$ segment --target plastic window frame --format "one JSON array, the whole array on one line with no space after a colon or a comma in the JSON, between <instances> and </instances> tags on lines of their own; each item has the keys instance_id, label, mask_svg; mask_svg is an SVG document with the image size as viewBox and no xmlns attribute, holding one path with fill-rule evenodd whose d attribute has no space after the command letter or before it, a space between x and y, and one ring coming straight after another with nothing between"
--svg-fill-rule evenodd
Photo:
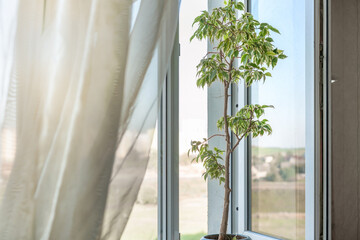
<instances>
[{"instance_id":1,"label":"plastic window frame","mask_svg":"<svg viewBox=\"0 0 360 240\"><path fill-rule=\"evenodd\" d=\"M179 225L179 49L179 31L177 30L170 65L167 73L162 92L159 109L158 122L158 174L158 240L180 240Z\"/></svg>"}]
</instances>

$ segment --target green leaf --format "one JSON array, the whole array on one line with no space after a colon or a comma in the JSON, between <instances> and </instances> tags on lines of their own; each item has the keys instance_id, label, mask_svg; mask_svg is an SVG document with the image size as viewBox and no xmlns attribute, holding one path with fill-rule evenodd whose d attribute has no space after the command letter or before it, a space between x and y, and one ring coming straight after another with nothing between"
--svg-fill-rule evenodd
<instances>
[{"instance_id":1,"label":"green leaf","mask_svg":"<svg viewBox=\"0 0 360 240\"><path fill-rule=\"evenodd\" d=\"M271 65L272 63L272 67L273 69L276 65L278 60L277 58L273 58L272 62Z\"/></svg>"},{"instance_id":2,"label":"green leaf","mask_svg":"<svg viewBox=\"0 0 360 240\"><path fill-rule=\"evenodd\" d=\"M225 178L224 177L220 177L219 180L220 180L220 184L223 182L225 182Z\"/></svg>"},{"instance_id":3,"label":"green leaf","mask_svg":"<svg viewBox=\"0 0 360 240\"><path fill-rule=\"evenodd\" d=\"M269 29L274 32L280 34L279 30L269 25L268 24Z\"/></svg>"},{"instance_id":4,"label":"green leaf","mask_svg":"<svg viewBox=\"0 0 360 240\"><path fill-rule=\"evenodd\" d=\"M240 11L244 10L244 4L241 2L239 2L235 4L235 9L240 10Z\"/></svg>"},{"instance_id":5,"label":"green leaf","mask_svg":"<svg viewBox=\"0 0 360 240\"><path fill-rule=\"evenodd\" d=\"M249 55L246 53L242 55L241 59L241 63L247 63Z\"/></svg>"},{"instance_id":6,"label":"green leaf","mask_svg":"<svg viewBox=\"0 0 360 240\"><path fill-rule=\"evenodd\" d=\"M211 80L215 78L216 76L217 71L215 70L213 70L212 69L210 78Z\"/></svg>"},{"instance_id":7,"label":"green leaf","mask_svg":"<svg viewBox=\"0 0 360 240\"><path fill-rule=\"evenodd\" d=\"M270 51L266 52L266 55L271 56L276 56L276 52L275 54L273 51Z\"/></svg>"},{"instance_id":8,"label":"green leaf","mask_svg":"<svg viewBox=\"0 0 360 240\"><path fill-rule=\"evenodd\" d=\"M259 66L254 63L249 63L250 66L254 68L259 68Z\"/></svg>"},{"instance_id":9,"label":"green leaf","mask_svg":"<svg viewBox=\"0 0 360 240\"><path fill-rule=\"evenodd\" d=\"M266 23L261 23L260 25L260 29L262 29L267 26L269 25Z\"/></svg>"}]
</instances>

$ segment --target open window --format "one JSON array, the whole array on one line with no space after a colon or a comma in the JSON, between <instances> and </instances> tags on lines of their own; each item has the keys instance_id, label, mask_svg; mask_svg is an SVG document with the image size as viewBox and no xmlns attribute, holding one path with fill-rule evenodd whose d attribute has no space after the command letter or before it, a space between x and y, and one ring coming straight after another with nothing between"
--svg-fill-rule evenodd
<instances>
[{"instance_id":1,"label":"open window","mask_svg":"<svg viewBox=\"0 0 360 240\"><path fill-rule=\"evenodd\" d=\"M317 14L317 0L298 1L294 0L250 0L246 2L248 10L261 22L268 22L280 30L281 35L274 35L274 40L278 46L284 50L288 58L281 62L268 80L271 84L256 83L250 89L242 85L231 93L231 109L235 111L247 104L271 104L276 108L267 110L266 117L270 121L273 128L273 135L253 140L249 138L241 143L234 157L232 169L232 194L229 232L247 234L254 240L287 239L299 240L304 239L318 239L320 228L320 177L320 120L319 69ZM172 239L176 240L180 238L180 234L188 239L198 239L206 233L216 233L220 226L222 202L221 194L223 188L216 180L205 183L201 177L202 167L197 165L191 165L186 153L191 139L198 139L213 134L216 129L215 122L223 111L222 104L218 103L219 87L215 86L207 90L196 89L195 78L197 62L214 46L204 43L188 43L192 31L191 25L194 18L201 10L214 7L214 3L203 0L194 2L184 0L180 9L179 33L174 46L173 59L167 77L163 92L158 123L158 138L154 140L158 151L158 163L149 164L149 172L154 166L158 172L148 175L157 178L158 189L154 189L149 185L157 198L157 213L149 227L158 228L156 233L159 240ZM202 105L200 112L192 105L192 101ZM180 52L179 41L181 45L181 57Z\"/></svg>"},{"instance_id":2,"label":"open window","mask_svg":"<svg viewBox=\"0 0 360 240\"><path fill-rule=\"evenodd\" d=\"M315 25L317 1L310 0L302 1L290 1L248 0L248 9L259 21L268 23L278 28L282 35L273 36L275 43L284 50L288 58L281 62L277 68L272 71L272 78L267 80L272 84L255 83L248 89L244 87L238 90L238 104L272 104L276 108L266 111L266 117L271 123L273 131L272 135L256 139L248 138L242 149L238 153L238 159L234 171L238 171L239 177L234 178L237 194L234 198L237 210L235 227L241 232L243 231L253 239L317 239L319 229L319 205L320 199L318 198L320 150L319 138L321 130L319 126L319 71L317 63L318 39Z\"/></svg>"}]
</instances>

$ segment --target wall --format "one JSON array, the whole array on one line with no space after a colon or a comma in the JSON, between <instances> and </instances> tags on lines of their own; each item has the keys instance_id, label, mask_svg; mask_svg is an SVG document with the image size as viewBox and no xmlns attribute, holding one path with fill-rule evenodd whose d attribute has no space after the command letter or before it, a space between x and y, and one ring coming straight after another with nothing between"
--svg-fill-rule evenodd
<instances>
[{"instance_id":1,"label":"wall","mask_svg":"<svg viewBox=\"0 0 360 240\"><path fill-rule=\"evenodd\" d=\"M332 239L360 239L360 221L359 206L360 202L359 179L360 166L359 162L360 152L360 143L359 139L360 133L359 126L360 86L359 81L360 67L360 63L359 59L360 55L360 1L356 0L331 0L331 72L332 78L337 80L332 86L332 147Z\"/></svg>"}]
</instances>

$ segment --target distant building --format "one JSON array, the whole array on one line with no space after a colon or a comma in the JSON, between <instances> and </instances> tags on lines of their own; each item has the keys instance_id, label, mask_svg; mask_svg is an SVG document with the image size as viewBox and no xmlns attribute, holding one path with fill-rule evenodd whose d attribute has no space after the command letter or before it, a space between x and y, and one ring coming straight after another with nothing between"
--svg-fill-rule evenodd
<instances>
[{"instance_id":1,"label":"distant building","mask_svg":"<svg viewBox=\"0 0 360 240\"><path fill-rule=\"evenodd\" d=\"M267 171L265 170L262 171L253 166L252 167L251 171L252 175L252 179L259 179L263 178L267 176Z\"/></svg>"},{"instance_id":2,"label":"distant building","mask_svg":"<svg viewBox=\"0 0 360 240\"><path fill-rule=\"evenodd\" d=\"M266 163L271 163L274 159L274 157L272 156L265 156L264 158Z\"/></svg>"}]
</instances>

